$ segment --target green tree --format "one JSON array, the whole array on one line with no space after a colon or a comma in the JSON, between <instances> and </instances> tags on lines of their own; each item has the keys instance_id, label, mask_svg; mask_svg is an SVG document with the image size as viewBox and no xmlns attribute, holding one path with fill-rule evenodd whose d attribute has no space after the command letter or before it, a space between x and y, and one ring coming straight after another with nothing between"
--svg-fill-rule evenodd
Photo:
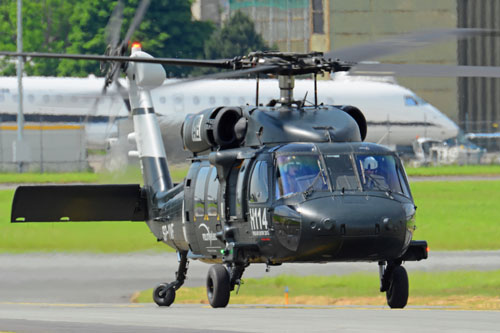
<instances>
[{"instance_id":1,"label":"green tree","mask_svg":"<svg viewBox=\"0 0 500 333\"><path fill-rule=\"evenodd\" d=\"M71 28L67 19L72 11L72 6L77 0L41 0L37 1L23 1L23 7L22 11L23 21L23 51L51 52L63 52L68 44L68 33ZM0 50L17 51L17 2L13 0L10 1L2 1L0 4L0 30L2 33L0 36ZM25 71L30 75L54 75L58 64L58 60L50 59L29 59L25 64ZM2 75L15 75L15 60L8 58L4 58L0 65Z\"/></svg>"},{"instance_id":2,"label":"green tree","mask_svg":"<svg viewBox=\"0 0 500 333\"><path fill-rule=\"evenodd\" d=\"M192 1L180 0L153 0L149 7L142 22L134 34L131 41L141 41L143 50L157 57L177 57L200 58L203 54L203 41L214 31L211 23L192 21L190 5ZM105 28L116 2L103 2L99 0L86 0L77 4L74 13L69 20L73 28L69 37L71 46L67 49L68 53L103 54L106 47ZM101 75L97 62L63 60L58 69L58 75L73 75L84 76L90 74ZM125 1L124 18L121 37L123 39L135 13L139 0ZM190 69L173 67L167 69L170 73L177 76L190 71Z\"/></svg>"},{"instance_id":3,"label":"green tree","mask_svg":"<svg viewBox=\"0 0 500 333\"><path fill-rule=\"evenodd\" d=\"M205 55L207 59L229 58L246 55L253 51L268 51L271 49L265 42L262 36L255 31L254 23L247 15L237 10L226 23L223 28L213 33L209 40L205 44Z\"/></svg>"}]
</instances>

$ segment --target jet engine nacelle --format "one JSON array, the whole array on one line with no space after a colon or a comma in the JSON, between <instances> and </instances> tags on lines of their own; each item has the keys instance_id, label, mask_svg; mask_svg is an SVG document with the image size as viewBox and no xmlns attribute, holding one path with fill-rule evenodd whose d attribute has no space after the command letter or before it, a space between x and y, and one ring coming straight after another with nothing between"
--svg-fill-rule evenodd
<instances>
[{"instance_id":1,"label":"jet engine nacelle","mask_svg":"<svg viewBox=\"0 0 500 333\"><path fill-rule=\"evenodd\" d=\"M356 122L359 128L360 133L362 141L364 141L366 137L367 133L367 124L366 119L361 111L361 110L356 107L349 105L340 105L342 106L337 105L336 107L340 109L350 115Z\"/></svg>"},{"instance_id":2,"label":"jet engine nacelle","mask_svg":"<svg viewBox=\"0 0 500 333\"><path fill-rule=\"evenodd\" d=\"M196 114L188 114L182 126L181 132L184 148L189 150L194 153L202 152L214 148L219 148L224 149L237 147L243 138L245 133L239 133L246 130L246 121L242 116L242 112L241 108L235 107L220 107L213 109L208 109Z\"/></svg>"}]
</instances>

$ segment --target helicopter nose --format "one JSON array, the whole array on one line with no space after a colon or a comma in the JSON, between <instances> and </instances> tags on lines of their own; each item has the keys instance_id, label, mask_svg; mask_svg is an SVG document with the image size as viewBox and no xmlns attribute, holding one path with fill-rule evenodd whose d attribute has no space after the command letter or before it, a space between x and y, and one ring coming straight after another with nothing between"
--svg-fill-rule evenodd
<instances>
[{"instance_id":1,"label":"helicopter nose","mask_svg":"<svg viewBox=\"0 0 500 333\"><path fill-rule=\"evenodd\" d=\"M301 215L302 225L301 245L306 247L311 246L322 251L321 255L323 259L342 260L377 260L381 258L397 257L401 255L404 248L412 237L406 224L408 223L405 211L401 203L383 195L377 196L361 195L344 195L319 198L302 203L297 210ZM313 253L315 249L310 249Z\"/></svg>"}]
</instances>

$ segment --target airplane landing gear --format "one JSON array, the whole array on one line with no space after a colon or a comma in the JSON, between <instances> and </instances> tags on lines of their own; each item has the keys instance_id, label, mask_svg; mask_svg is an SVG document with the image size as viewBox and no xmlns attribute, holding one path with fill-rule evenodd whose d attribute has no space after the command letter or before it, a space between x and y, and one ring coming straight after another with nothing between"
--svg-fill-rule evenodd
<instances>
[{"instance_id":1,"label":"airplane landing gear","mask_svg":"<svg viewBox=\"0 0 500 333\"><path fill-rule=\"evenodd\" d=\"M389 262L386 266L386 262L379 262L379 271L381 282L380 292L384 292L385 290L388 305L392 308L404 308L406 305L408 300L409 290L408 276L404 267L402 266L400 260L395 262Z\"/></svg>"},{"instance_id":2,"label":"airplane landing gear","mask_svg":"<svg viewBox=\"0 0 500 333\"><path fill-rule=\"evenodd\" d=\"M180 288L183 284L186 277L188 267L187 252L179 252L179 267L176 273L176 280L171 283L163 283L159 285L154 289L153 294L153 299L158 306L169 306L175 301L176 290Z\"/></svg>"}]
</instances>

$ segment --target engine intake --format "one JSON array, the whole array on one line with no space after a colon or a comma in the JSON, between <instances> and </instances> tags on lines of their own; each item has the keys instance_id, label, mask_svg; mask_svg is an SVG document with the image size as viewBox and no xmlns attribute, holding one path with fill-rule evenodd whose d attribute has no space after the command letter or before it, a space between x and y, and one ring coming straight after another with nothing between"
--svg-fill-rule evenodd
<instances>
[{"instance_id":1,"label":"engine intake","mask_svg":"<svg viewBox=\"0 0 500 333\"><path fill-rule=\"evenodd\" d=\"M194 153L197 153L216 148L225 149L237 147L243 138L246 130L246 121L242 116L242 112L241 108L235 107L217 107L219 108L205 110L197 114L191 114L187 115L182 127L181 134L183 141L184 147Z\"/></svg>"}]
</instances>

